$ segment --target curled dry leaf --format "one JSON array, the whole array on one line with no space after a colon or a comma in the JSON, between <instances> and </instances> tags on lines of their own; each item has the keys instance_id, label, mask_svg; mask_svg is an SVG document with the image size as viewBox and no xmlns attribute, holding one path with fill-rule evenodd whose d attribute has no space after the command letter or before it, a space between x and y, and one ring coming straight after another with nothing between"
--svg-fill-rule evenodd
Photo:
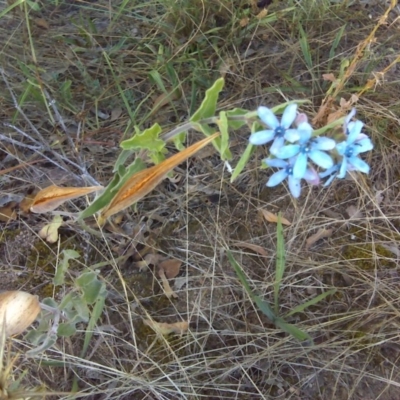
<instances>
[{"instance_id":1,"label":"curled dry leaf","mask_svg":"<svg viewBox=\"0 0 400 400\"><path fill-rule=\"evenodd\" d=\"M269 211L262 209L260 209L261 212L266 221L274 223L277 223L278 221L278 215L275 214ZM281 223L284 225L290 226L291 224L292 223L282 216L281 217Z\"/></svg>"},{"instance_id":2,"label":"curled dry leaf","mask_svg":"<svg viewBox=\"0 0 400 400\"><path fill-rule=\"evenodd\" d=\"M40 306L38 297L22 291L6 291L1 293L0 294L0 326L4 326L7 338L9 336L16 335L21 333L34 322L40 311Z\"/></svg>"},{"instance_id":3,"label":"curled dry leaf","mask_svg":"<svg viewBox=\"0 0 400 400\"><path fill-rule=\"evenodd\" d=\"M261 255L266 256L268 255L267 251L261 246L254 244L241 241L236 241L232 243L233 245L234 246L251 250Z\"/></svg>"},{"instance_id":4,"label":"curled dry leaf","mask_svg":"<svg viewBox=\"0 0 400 400\"><path fill-rule=\"evenodd\" d=\"M179 274L182 263L180 260L174 259L167 259L162 261L158 264L159 268L160 268L164 271L167 278L170 279L174 278Z\"/></svg>"},{"instance_id":5,"label":"curled dry leaf","mask_svg":"<svg viewBox=\"0 0 400 400\"><path fill-rule=\"evenodd\" d=\"M135 203L141 199L154 189L168 174L171 170L181 163L204 147L221 134L218 132L194 144L176 154L157 165L138 172L125 182L108 205L102 211L99 221L101 225L111 216Z\"/></svg>"},{"instance_id":6,"label":"curled dry leaf","mask_svg":"<svg viewBox=\"0 0 400 400\"><path fill-rule=\"evenodd\" d=\"M350 219L355 219L362 218L363 216L362 211L355 206L354 205L350 205L350 206L346 208L346 211Z\"/></svg>"},{"instance_id":7,"label":"curled dry leaf","mask_svg":"<svg viewBox=\"0 0 400 400\"><path fill-rule=\"evenodd\" d=\"M321 228L314 234L309 237L306 241L306 250L307 250L312 246L319 240L324 238L328 238L332 236L333 230L334 229L327 229Z\"/></svg>"},{"instance_id":8,"label":"curled dry leaf","mask_svg":"<svg viewBox=\"0 0 400 400\"><path fill-rule=\"evenodd\" d=\"M75 199L84 195L103 189L103 186L83 187L59 187L55 185L51 185L51 186L39 191L35 197L31 206L30 210L35 213L43 213L52 211L65 202L65 201Z\"/></svg>"},{"instance_id":9,"label":"curled dry leaf","mask_svg":"<svg viewBox=\"0 0 400 400\"><path fill-rule=\"evenodd\" d=\"M172 323L165 323L157 322L153 320L144 319L143 321L145 325L149 326L152 329L156 332L161 334L163 335L167 335L173 333L181 334L181 335L187 331L189 327L189 323L188 321L184 321Z\"/></svg>"},{"instance_id":10,"label":"curled dry leaf","mask_svg":"<svg viewBox=\"0 0 400 400\"><path fill-rule=\"evenodd\" d=\"M41 238L45 240L49 243L53 243L57 242L58 238L58 230L61 225L62 225L63 221L62 217L60 216L55 216L51 222L43 227L38 233Z\"/></svg>"}]
</instances>

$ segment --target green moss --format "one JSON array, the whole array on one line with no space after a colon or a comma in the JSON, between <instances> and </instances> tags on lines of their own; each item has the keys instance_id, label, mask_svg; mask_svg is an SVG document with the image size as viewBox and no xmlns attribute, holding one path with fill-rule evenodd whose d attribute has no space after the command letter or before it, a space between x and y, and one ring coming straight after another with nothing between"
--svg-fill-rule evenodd
<instances>
[{"instance_id":1,"label":"green moss","mask_svg":"<svg viewBox=\"0 0 400 400\"><path fill-rule=\"evenodd\" d=\"M353 227L349 233L356 237L353 243L346 245L342 253L343 258L352 262L352 264L363 270L372 270L377 267L390 268L396 268L397 264L393 258L393 254L387 249L378 243L365 242L365 230Z\"/></svg>"}]
</instances>

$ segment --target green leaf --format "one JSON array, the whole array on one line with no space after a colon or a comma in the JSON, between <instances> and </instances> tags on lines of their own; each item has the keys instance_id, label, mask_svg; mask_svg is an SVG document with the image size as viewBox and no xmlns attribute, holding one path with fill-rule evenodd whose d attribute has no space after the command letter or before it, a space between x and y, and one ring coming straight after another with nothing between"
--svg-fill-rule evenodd
<instances>
[{"instance_id":1,"label":"green leaf","mask_svg":"<svg viewBox=\"0 0 400 400\"><path fill-rule=\"evenodd\" d=\"M224 86L224 78L220 78L214 82L213 86L206 91L205 97L203 101L198 109L193 115L189 120L193 122L197 122L202 119L211 117L215 115L216 108L219 95Z\"/></svg>"},{"instance_id":2,"label":"green leaf","mask_svg":"<svg viewBox=\"0 0 400 400\"><path fill-rule=\"evenodd\" d=\"M302 342L306 341L307 346L308 345L312 345L313 344L313 340L310 335L293 325L288 323L282 319L278 317L275 322L276 326L280 328L284 331L291 335L298 340Z\"/></svg>"},{"instance_id":3,"label":"green leaf","mask_svg":"<svg viewBox=\"0 0 400 400\"><path fill-rule=\"evenodd\" d=\"M68 323L60 323L57 330L57 335L61 337L69 337L75 334L76 332L76 328L74 324Z\"/></svg>"},{"instance_id":4,"label":"green leaf","mask_svg":"<svg viewBox=\"0 0 400 400\"><path fill-rule=\"evenodd\" d=\"M240 119L236 119L235 117L247 116L249 113L249 111L244 109L239 108L235 108L235 109L225 112L228 119L229 126L230 128L235 130L239 129L246 124L246 118Z\"/></svg>"},{"instance_id":5,"label":"green leaf","mask_svg":"<svg viewBox=\"0 0 400 400\"><path fill-rule=\"evenodd\" d=\"M231 179L230 178L231 183L238 177L243 170L252 155L254 154L256 147L250 143L249 143L246 148L241 157L232 174Z\"/></svg>"},{"instance_id":6,"label":"green leaf","mask_svg":"<svg viewBox=\"0 0 400 400\"><path fill-rule=\"evenodd\" d=\"M106 294L105 286L104 286L93 308L91 317L88 324L85 334L84 342L80 356L82 358L84 358L88 348L91 339L93 335L96 324L102 313L104 309Z\"/></svg>"},{"instance_id":7,"label":"green leaf","mask_svg":"<svg viewBox=\"0 0 400 400\"><path fill-rule=\"evenodd\" d=\"M285 315L285 319L286 318L300 312L302 312L307 308L318 303L327 297L334 294L337 290L334 288L324 292L310 300L294 308L288 313Z\"/></svg>"},{"instance_id":8,"label":"green leaf","mask_svg":"<svg viewBox=\"0 0 400 400\"><path fill-rule=\"evenodd\" d=\"M83 297L87 304L93 304L97 300L100 293L104 284L99 280L96 273L92 271L84 273L77 278L76 281L77 286L81 289L83 293Z\"/></svg>"},{"instance_id":9,"label":"green leaf","mask_svg":"<svg viewBox=\"0 0 400 400\"><path fill-rule=\"evenodd\" d=\"M277 229L277 238L276 261L276 265L274 287L274 298L275 312L278 313L279 307L279 292L285 269L285 250L284 243L283 230L281 220L281 213L278 214Z\"/></svg>"},{"instance_id":10,"label":"green leaf","mask_svg":"<svg viewBox=\"0 0 400 400\"><path fill-rule=\"evenodd\" d=\"M219 150L222 160L226 160L226 154L227 150L229 153L229 137L228 122L228 118L225 111L221 111L219 114L219 118L217 122L218 127L220 132L221 132L221 146Z\"/></svg>"},{"instance_id":11,"label":"green leaf","mask_svg":"<svg viewBox=\"0 0 400 400\"><path fill-rule=\"evenodd\" d=\"M125 150L146 149L152 151L161 151L165 146L165 142L158 137L162 130L159 124L155 123L153 126L145 130L141 134L136 134L131 138L121 142L120 146Z\"/></svg>"},{"instance_id":12,"label":"green leaf","mask_svg":"<svg viewBox=\"0 0 400 400\"><path fill-rule=\"evenodd\" d=\"M80 257L80 254L74 250L63 250L62 255L63 255L63 259L57 264L55 275L53 279L53 284L56 286L64 284L65 274L68 270L69 266L69 261L72 259L76 259Z\"/></svg>"},{"instance_id":13,"label":"green leaf","mask_svg":"<svg viewBox=\"0 0 400 400\"><path fill-rule=\"evenodd\" d=\"M73 305L78 315L81 320L87 322L89 319L90 311L87 305L88 303L84 297L80 297L75 297L73 300Z\"/></svg>"},{"instance_id":14,"label":"green leaf","mask_svg":"<svg viewBox=\"0 0 400 400\"><path fill-rule=\"evenodd\" d=\"M229 249L227 249L227 256L239 279L249 296L256 304L261 311L273 322L274 322L277 318L269 304L264 301L257 295L252 291L244 273L242 269L233 256Z\"/></svg>"}]
</instances>

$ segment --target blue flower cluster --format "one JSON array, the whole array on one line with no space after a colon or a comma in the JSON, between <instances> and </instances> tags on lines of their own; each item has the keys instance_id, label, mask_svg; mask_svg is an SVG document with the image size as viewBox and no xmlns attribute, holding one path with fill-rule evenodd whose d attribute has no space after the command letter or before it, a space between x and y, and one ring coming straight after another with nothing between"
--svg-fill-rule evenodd
<instances>
[{"instance_id":1,"label":"blue flower cluster","mask_svg":"<svg viewBox=\"0 0 400 400\"><path fill-rule=\"evenodd\" d=\"M324 185L328 185L336 178L343 179L349 171L358 171L369 174L369 165L360 158L359 154L373 149L373 145L368 136L361 132L364 124L360 121L351 121L355 114L354 108L345 120L344 127L345 140L339 143L334 139L326 137L313 137L313 129L308 122L305 114L297 114L297 104L290 104L285 108L280 122L269 108L261 106L257 111L259 118L269 129L264 130L253 133L248 140L254 145L262 145L272 142L269 153L275 158L268 158L264 161L268 166L281 169L271 176L267 183L268 187L275 187L287 178L290 191L295 198L299 197L301 193L301 180L304 179L314 185L320 184L320 178L328 178ZM318 173L311 162L326 171ZM296 124L296 128L290 127Z\"/></svg>"}]
</instances>

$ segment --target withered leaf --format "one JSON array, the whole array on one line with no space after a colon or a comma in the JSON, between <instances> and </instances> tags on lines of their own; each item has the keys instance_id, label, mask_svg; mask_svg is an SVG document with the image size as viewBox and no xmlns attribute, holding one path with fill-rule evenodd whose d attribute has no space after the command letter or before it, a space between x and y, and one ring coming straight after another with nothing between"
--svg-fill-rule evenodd
<instances>
[{"instance_id":1,"label":"withered leaf","mask_svg":"<svg viewBox=\"0 0 400 400\"><path fill-rule=\"evenodd\" d=\"M141 171L133 175L118 191L109 204L109 205L104 208L99 219L100 224L104 223L106 219L140 200L155 188L167 175L172 169L194 154L221 134L218 132L198 142L165 160L159 164Z\"/></svg>"},{"instance_id":2,"label":"withered leaf","mask_svg":"<svg viewBox=\"0 0 400 400\"><path fill-rule=\"evenodd\" d=\"M153 320L144 319L143 321L145 325L149 326L152 329L156 332L161 334L163 335L167 335L173 333L181 334L181 335L187 331L189 327L189 323L188 321L184 321L172 323L167 323L157 322Z\"/></svg>"},{"instance_id":3,"label":"withered leaf","mask_svg":"<svg viewBox=\"0 0 400 400\"><path fill-rule=\"evenodd\" d=\"M65 201L75 199L81 196L103 189L103 186L83 187L60 187L55 185L51 185L51 186L39 191L35 197L31 206L30 210L35 213L43 213L52 211L65 202Z\"/></svg>"},{"instance_id":4,"label":"withered leaf","mask_svg":"<svg viewBox=\"0 0 400 400\"><path fill-rule=\"evenodd\" d=\"M324 238L328 238L332 236L333 230L334 229L329 229L321 228L314 234L309 237L306 241L306 247L305 245L306 250L307 250L319 240Z\"/></svg>"},{"instance_id":5,"label":"withered leaf","mask_svg":"<svg viewBox=\"0 0 400 400\"><path fill-rule=\"evenodd\" d=\"M58 238L58 230L61 225L62 225L63 221L62 217L58 215L53 218L53 219L50 223L44 226L38 233L41 238L45 240L49 243L53 243L57 242Z\"/></svg>"},{"instance_id":6,"label":"withered leaf","mask_svg":"<svg viewBox=\"0 0 400 400\"><path fill-rule=\"evenodd\" d=\"M261 212L266 221L274 223L277 223L278 221L278 215L275 214L269 211L262 209L260 209ZM292 223L282 216L281 217L281 223L284 225L290 226L291 224Z\"/></svg>"},{"instance_id":7,"label":"withered leaf","mask_svg":"<svg viewBox=\"0 0 400 400\"><path fill-rule=\"evenodd\" d=\"M167 278L170 279L174 278L179 274L182 263L180 260L174 259L167 259L162 261L158 264L159 268L163 269Z\"/></svg>"},{"instance_id":8,"label":"withered leaf","mask_svg":"<svg viewBox=\"0 0 400 400\"><path fill-rule=\"evenodd\" d=\"M268 255L267 251L261 246L254 244L246 242L240 241L236 241L232 243L232 245L237 247L244 248L251 250L261 255L266 256Z\"/></svg>"},{"instance_id":9,"label":"withered leaf","mask_svg":"<svg viewBox=\"0 0 400 400\"><path fill-rule=\"evenodd\" d=\"M3 222L9 222L16 219L16 213L14 208L16 204L14 203L16 202L11 202L13 203L10 203L6 206L0 207L0 221Z\"/></svg>"}]
</instances>

